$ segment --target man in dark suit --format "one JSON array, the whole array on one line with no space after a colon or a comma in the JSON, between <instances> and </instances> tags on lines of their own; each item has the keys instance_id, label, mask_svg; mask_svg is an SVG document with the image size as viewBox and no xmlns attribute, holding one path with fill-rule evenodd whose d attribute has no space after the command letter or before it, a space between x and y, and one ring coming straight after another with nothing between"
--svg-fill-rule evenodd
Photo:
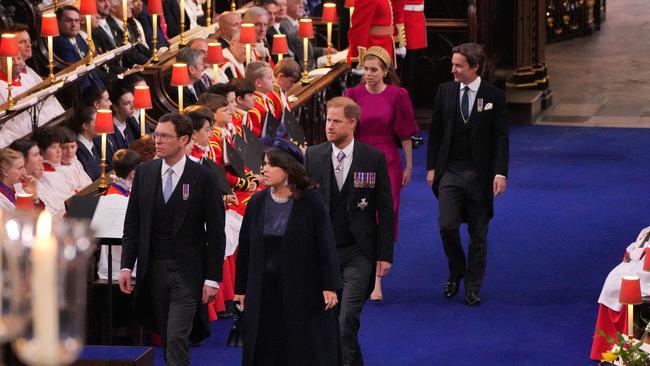
<instances>
[{"instance_id":1,"label":"man in dark suit","mask_svg":"<svg viewBox=\"0 0 650 366\"><path fill-rule=\"evenodd\" d=\"M481 80L479 76L484 64L485 55L482 47L474 43L466 43L453 48L452 71L455 81L440 85L437 92L430 129L427 160L427 180L439 202L439 222L441 237L448 260L450 276L444 286L444 294L448 299L458 294L460 281L464 278L466 294L465 301L466 305L474 306L480 303L479 291L483 281L486 263L487 236L489 221L493 215L493 197L505 192L508 169L509 144L505 97L501 90ZM459 225L467 221L470 238L467 260L461 244Z\"/></svg>"},{"instance_id":2,"label":"man in dark suit","mask_svg":"<svg viewBox=\"0 0 650 366\"><path fill-rule=\"evenodd\" d=\"M200 304L210 302L216 296L218 284L222 279L222 271L225 246L224 221L224 208L217 186L215 175L208 169L186 158L185 149L192 135L192 125L188 118L172 112L161 117L153 134L159 159L150 161L138 167L134 180L125 220L121 263L120 288L125 293L132 293L131 272L137 260L138 264L135 293L137 310L142 320L151 320L146 317L153 313L155 324L162 337L167 363L173 365L190 365L189 338L195 316Z\"/></svg>"},{"instance_id":3,"label":"man in dark suit","mask_svg":"<svg viewBox=\"0 0 650 366\"><path fill-rule=\"evenodd\" d=\"M360 116L360 108L354 101L346 97L338 97L328 101L326 129L328 142L307 149L305 163L309 176L319 183L319 191L329 212L333 225L343 280L343 287L340 304L339 325L341 334L344 365L364 365L357 337L359 330L361 309L374 286L375 274L381 277L387 274L391 266L393 255L394 229L393 204L385 158L381 152L354 139L354 131Z\"/></svg>"},{"instance_id":4,"label":"man in dark suit","mask_svg":"<svg viewBox=\"0 0 650 366\"><path fill-rule=\"evenodd\" d=\"M233 12L228 11L219 15L217 19L219 27L220 36L218 40L221 44L224 49L229 47L234 35L238 32L241 25L242 19L240 14Z\"/></svg>"},{"instance_id":5,"label":"man in dark suit","mask_svg":"<svg viewBox=\"0 0 650 366\"><path fill-rule=\"evenodd\" d=\"M116 48L120 44L115 42L111 29L107 23L107 19L110 15L111 4L111 0L96 0L97 13L99 17L97 21L97 27L92 29L92 38L97 53L100 54L108 52ZM113 79L117 78L117 75L122 73L127 70L123 66L121 57L117 57L101 67L103 68L105 75L102 76L109 79Z\"/></svg>"},{"instance_id":6,"label":"man in dark suit","mask_svg":"<svg viewBox=\"0 0 650 366\"><path fill-rule=\"evenodd\" d=\"M133 48L125 52L122 56L122 62L125 68L131 68L137 65L144 65L152 57L152 53L147 44L144 35L140 36L137 29L136 20L132 17L133 1L127 1L127 34L129 43L135 44ZM105 19L111 31L114 42L117 46L123 45L124 27L123 16L124 18L122 3L118 1L113 3L111 10L111 14Z\"/></svg>"},{"instance_id":7,"label":"man in dark suit","mask_svg":"<svg viewBox=\"0 0 650 366\"><path fill-rule=\"evenodd\" d=\"M80 34L80 23L81 17L78 9L70 4L57 8L56 14L60 35L53 40L53 48L57 57L70 64L75 63L86 57L88 53L88 46L86 42ZM78 82L81 89L94 85L99 86L103 86L104 84L96 70L92 70Z\"/></svg>"},{"instance_id":8,"label":"man in dark suit","mask_svg":"<svg viewBox=\"0 0 650 366\"><path fill-rule=\"evenodd\" d=\"M124 80L114 82L110 95L111 107L113 111L114 133L107 136L110 143L115 151L123 148L127 148L134 141L140 138L140 126L138 120L133 116L134 110L133 106L134 96L132 91Z\"/></svg>"},{"instance_id":9,"label":"man in dark suit","mask_svg":"<svg viewBox=\"0 0 650 366\"><path fill-rule=\"evenodd\" d=\"M163 2L163 12L164 16L167 26L167 37L171 39L181 33L180 8L179 0L168 0ZM184 25L184 32L187 32L190 28L190 19L188 14L186 10L185 14Z\"/></svg>"},{"instance_id":10,"label":"man in dark suit","mask_svg":"<svg viewBox=\"0 0 650 366\"><path fill-rule=\"evenodd\" d=\"M204 60L205 56L204 53L199 50L186 47L178 52L176 59L177 62L187 64L191 85L183 87L183 102L184 106L196 104L200 95L208 90L205 84L201 81L201 77L205 68ZM177 98L178 95L176 87L170 87L168 90L169 95L173 97L178 102Z\"/></svg>"}]
</instances>

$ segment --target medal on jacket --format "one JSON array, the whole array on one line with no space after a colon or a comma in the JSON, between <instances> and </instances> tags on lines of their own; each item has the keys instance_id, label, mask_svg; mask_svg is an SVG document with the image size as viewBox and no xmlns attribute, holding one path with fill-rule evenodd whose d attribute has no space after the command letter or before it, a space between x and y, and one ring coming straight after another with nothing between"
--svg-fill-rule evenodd
<instances>
[{"instance_id":1,"label":"medal on jacket","mask_svg":"<svg viewBox=\"0 0 650 366\"><path fill-rule=\"evenodd\" d=\"M376 179L376 172L354 172L354 188L374 188Z\"/></svg>"},{"instance_id":2,"label":"medal on jacket","mask_svg":"<svg viewBox=\"0 0 650 366\"><path fill-rule=\"evenodd\" d=\"M362 198L360 202L357 205L358 208L360 208L360 210L365 210L365 209L368 205L368 201L367 203L366 198Z\"/></svg>"},{"instance_id":3,"label":"medal on jacket","mask_svg":"<svg viewBox=\"0 0 650 366\"><path fill-rule=\"evenodd\" d=\"M185 201L189 199L189 184L184 183L182 186L182 199Z\"/></svg>"},{"instance_id":4,"label":"medal on jacket","mask_svg":"<svg viewBox=\"0 0 650 366\"><path fill-rule=\"evenodd\" d=\"M482 112L483 108L483 98L477 98L477 110L478 112Z\"/></svg>"}]
</instances>

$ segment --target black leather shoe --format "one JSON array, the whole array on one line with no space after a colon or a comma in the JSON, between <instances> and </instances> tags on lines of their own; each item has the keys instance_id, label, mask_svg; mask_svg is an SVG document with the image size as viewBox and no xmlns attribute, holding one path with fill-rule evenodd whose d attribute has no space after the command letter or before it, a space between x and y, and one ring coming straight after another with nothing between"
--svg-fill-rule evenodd
<instances>
[{"instance_id":1,"label":"black leather shoe","mask_svg":"<svg viewBox=\"0 0 650 366\"><path fill-rule=\"evenodd\" d=\"M450 298L455 296L459 292L460 282L461 278L456 277L454 276L450 276L446 283L444 285L444 291L445 297Z\"/></svg>"},{"instance_id":2,"label":"black leather shoe","mask_svg":"<svg viewBox=\"0 0 650 366\"><path fill-rule=\"evenodd\" d=\"M465 304L469 306L477 306L479 305L481 300L479 296L477 291L473 291L469 290L471 291L467 291L465 299Z\"/></svg>"}]
</instances>

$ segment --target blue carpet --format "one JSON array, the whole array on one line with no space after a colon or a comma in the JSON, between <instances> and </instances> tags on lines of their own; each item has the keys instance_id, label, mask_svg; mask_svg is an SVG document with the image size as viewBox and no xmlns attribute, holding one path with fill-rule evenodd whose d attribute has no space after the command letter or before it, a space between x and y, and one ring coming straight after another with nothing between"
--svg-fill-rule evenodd
<instances>
[{"instance_id":1,"label":"blue carpet","mask_svg":"<svg viewBox=\"0 0 650 366\"><path fill-rule=\"evenodd\" d=\"M511 156L509 183L506 194L497 199L495 205L496 215L490 226L488 268L482 294L483 304L475 309L462 305L462 295L448 302L443 296L441 287L447 276L446 262L437 228L437 203L424 181L425 148L416 149L413 182L403 191L400 224L400 238L396 248L394 269L385 283L385 301L382 305L369 304L364 308L361 339L366 365L589 365L588 356L597 308L596 302L602 283L610 269L620 260L623 249L634 239L641 228L650 224L650 156L649 152L650 129L619 129L516 126L511 129ZM202 346L192 350L192 365L238 365L241 351L224 347L231 321L213 322L213 336ZM156 352L156 365L163 365L159 348Z\"/></svg>"}]
</instances>

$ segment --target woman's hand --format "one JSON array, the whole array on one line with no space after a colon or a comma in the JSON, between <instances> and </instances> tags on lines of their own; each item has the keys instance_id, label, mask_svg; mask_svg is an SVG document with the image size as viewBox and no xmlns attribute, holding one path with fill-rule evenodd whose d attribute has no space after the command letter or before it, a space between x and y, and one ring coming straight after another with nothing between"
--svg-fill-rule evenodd
<instances>
[{"instance_id":1,"label":"woman's hand","mask_svg":"<svg viewBox=\"0 0 650 366\"><path fill-rule=\"evenodd\" d=\"M245 307L245 295L241 295L235 294L233 300L234 303L239 302L240 305L237 305L240 312L243 312Z\"/></svg>"},{"instance_id":2,"label":"woman's hand","mask_svg":"<svg viewBox=\"0 0 650 366\"><path fill-rule=\"evenodd\" d=\"M325 308L326 311L331 309L335 307L338 303L337 295L335 291L330 291L324 290L323 293Z\"/></svg>"},{"instance_id":3,"label":"woman's hand","mask_svg":"<svg viewBox=\"0 0 650 366\"><path fill-rule=\"evenodd\" d=\"M402 187L406 187L410 181L411 179L412 167L408 166L404 169L403 173L402 182Z\"/></svg>"}]
</instances>

